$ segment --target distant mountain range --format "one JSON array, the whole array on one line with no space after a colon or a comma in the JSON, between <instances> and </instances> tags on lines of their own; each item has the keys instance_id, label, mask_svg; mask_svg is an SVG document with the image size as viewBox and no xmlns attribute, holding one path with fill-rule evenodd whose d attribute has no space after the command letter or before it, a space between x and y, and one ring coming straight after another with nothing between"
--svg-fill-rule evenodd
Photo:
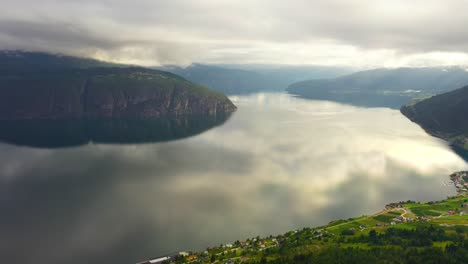
<instances>
[{"instance_id":1,"label":"distant mountain range","mask_svg":"<svg viewBox=\"0 0 468 264\"><path fill-rule=\"evenodd\" d=\"M468 84L468 73L465 69L458 67L448 67L444 68L408 68L386 69L379 69L363 71L340 77L331 79L309 80L292 84L287 88L288 92L307 98L321 100L328 100L342 102L360 106L373 107L389 107L397 109L416 98L425 97L453 90Z\"/></svg>"},{"instance_id":2,"label":"distant mountain range","mask_svg":"<svg viewBox=\"0 0 468 264\"><path fill-rule=\"evenodd\" d=\"M199 115L231 112L237 109L225 95L193 83L171 73L139 67L133 67L74 57L32 52L6 51L0 53L0 120L49 119L116 118L146 118L189 115Z\"/></svg>"},{"instance_id":3,"label":"distant mountain range","mask_svg":"<svg viewBox=\"0 0 468 264\"><path fill-rule=\"evenodd\" d=\"M213 65L193 64L187 67L170 66L158 67L157 69L168 71L181 76L191 81L221 92L228 94L244 94L268 91L283 91L292 83L308 79L327 78L331 78L350 73L354 70L350 68L340 67L312 66L290 66L268 65Z\"/></svg>"},{"instance_id":4,"label":"distant mountain range","mask_svg":"<svg viewBox=\"0 0 468 264\"><path fill-rule=\"evenodd\" d=\"M401 112L411 120L416 123L417 123L429 133L433 135L447 140L457 146L468 150L468 85L460 89L421 100L413 102L401 108Z\"/></svg>"}]
</instances>

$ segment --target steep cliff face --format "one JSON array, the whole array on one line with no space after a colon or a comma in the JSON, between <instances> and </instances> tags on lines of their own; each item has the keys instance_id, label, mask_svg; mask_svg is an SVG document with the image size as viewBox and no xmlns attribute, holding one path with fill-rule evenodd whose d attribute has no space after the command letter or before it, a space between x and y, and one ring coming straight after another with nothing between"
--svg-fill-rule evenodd
<instances>
[{"instance_id":1,"label":"steep cliff face","mask_svg":"<svg viewBox=\"0 0 468 264\"><path fill-rule=\"evenodd\" d=\"M170 73L142 68L108 68L73 69L29 72L10 72L6 74L0 74L0 120L47 119L90 118L146 118L187 115L201 115L233 112L236 108L228 98L222 94L197 85Z\"/></svg>"},{"instance_id":2,"label":"steep cliff face","mask_svg":"<svg viewBox=\"0 0 468 264\"><path fill-rule=\"evenodd\" d=\"M401 108L401 112L412 121L418 124L429 133L433 135L447 140L457 146L468 149L468 86L448 93L442 94L409 104Z\"/></svg>"}]
</instances>

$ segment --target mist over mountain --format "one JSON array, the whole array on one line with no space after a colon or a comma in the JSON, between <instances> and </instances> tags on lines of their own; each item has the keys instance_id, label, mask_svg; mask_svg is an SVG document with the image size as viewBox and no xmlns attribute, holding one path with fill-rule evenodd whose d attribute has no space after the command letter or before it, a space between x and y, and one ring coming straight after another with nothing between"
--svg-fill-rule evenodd
<instances>
[{"instance_id":1,"label":"mist over mountain","mask_svg":"<svg viewBox=\"0 0 468 264\"><path fill-rule=\"evenodd\" d=\"M213 65L193 64L187 67L169 66L159 67L159 69L165 70L182 76L191 81L221 92L228 94L244 94L262 91L283 91L292 83L308 79L330 78L335 77L349 73L353 71L350 67L307 66L291 66L269 65Z\"/></svg>"},{"instance_id":2,"label":"mist over mountain","mask_svg":"<svg viewBox=\"0 0 468 264\"><path fill-rule=\"evenodd\" d=\"M349 103L360 106L373 107L388 107L397 109L414 99L437 94L453 90L468 84L468 73L463 67L432 67L430 68L405 68L387 69L383 68L363 71L332 79L311 80L295 83L288 87L288 92L310 99L327 100Z\"/></svg>"}]
</instances>

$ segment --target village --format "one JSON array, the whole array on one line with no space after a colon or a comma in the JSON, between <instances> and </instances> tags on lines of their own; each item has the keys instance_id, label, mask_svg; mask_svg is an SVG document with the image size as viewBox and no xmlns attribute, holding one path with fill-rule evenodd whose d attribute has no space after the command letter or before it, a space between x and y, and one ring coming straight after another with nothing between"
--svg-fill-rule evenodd
<instances>
[{"instance_id":1,"label":"village","mask_svg":"<svg viewBox=\"0 0 468 264\"><path fill-rule=\"evenodd\" d=\"M468 171L459 171L461 172L456 172L450 175L450 178L454 185L459 195L464 195L468 194Z\"/></svg>"},{"instance_id":2,"label":"village","mask_svg":"<svg viewBox=\"0 0 468 264\"><path fill-rule=\"evenodd\" d=\"M260 253L263 251L278 247L281 241L283 241L287 238L284 236L279 236L275 237L271 236L267 238L263 238L257 237L248 239L244 241L238 241L231 243L222 244L216 247L211 247L200 253L188 252L180 252L146 261L137 263L139 264L177 263L215 263L213 262L231 264L246 262L251 258L246 255L250 255L253 253ZM224 262L220 262L219 259L225 260ZM293 233L298 231L292 231Z\"/></svg>"}]
</instances>

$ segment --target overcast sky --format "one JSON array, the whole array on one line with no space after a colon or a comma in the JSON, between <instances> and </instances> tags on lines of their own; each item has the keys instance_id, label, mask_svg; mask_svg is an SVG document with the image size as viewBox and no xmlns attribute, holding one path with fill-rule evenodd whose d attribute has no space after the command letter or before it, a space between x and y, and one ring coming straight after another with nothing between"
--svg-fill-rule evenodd
<instances>
[{"instance_id":1,"label":"overcast sky","mask_svg":"<svg viewBox=\"0 0 468 264\"><path fill-rule=\"evenodd\" d=\"M0 49L15 49L36 50L88 56L111 61L149 65L170 64L213 63L309 64L330 65L346 65L362 67L428 66L439 65L468 65L468 1L463 0L305 0L96 0L7 0L1 2L0 17Z\"/></svg>"}]
</instances>

